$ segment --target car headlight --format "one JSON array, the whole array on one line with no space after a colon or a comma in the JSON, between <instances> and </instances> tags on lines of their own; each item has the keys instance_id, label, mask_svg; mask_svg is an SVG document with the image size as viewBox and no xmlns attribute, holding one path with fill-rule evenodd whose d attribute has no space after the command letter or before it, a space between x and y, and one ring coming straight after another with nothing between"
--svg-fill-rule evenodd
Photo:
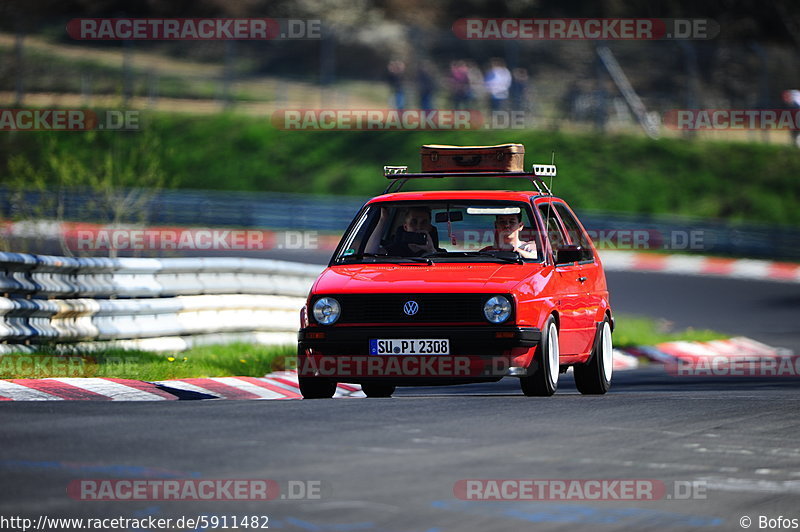
<instances>
[{"instance_id":1,"label":"car headlight","mask_svg":"<svg viewBox=\"0 0 800 532\"><path fill-rule=\"evenodd\" d=\"M507 298L503 296L493 296L486 301L483 310L485 316L487 320L493 323L501 323L508 319L511 313L511 304Z\"/></svg>"},{"instance_id":2,"label":"car headlight","mask_svg":"<svg viewBox=\"0 0 800 532\"><path fill-rule=\"evenodd\" d=\"M323 325L333 324L339 317L341 313L341 309L340 305L336 299L329 297L323 297L315 302L313 306L313 314L316 321Z\"/></svg>"}]
</instances>

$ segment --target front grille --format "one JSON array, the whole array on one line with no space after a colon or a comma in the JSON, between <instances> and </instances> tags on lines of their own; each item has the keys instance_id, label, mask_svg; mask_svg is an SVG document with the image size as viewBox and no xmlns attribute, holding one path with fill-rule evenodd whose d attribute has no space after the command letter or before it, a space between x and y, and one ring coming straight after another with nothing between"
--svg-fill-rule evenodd
<instances>
[{"instance_id":1,"label":"front grille","mask_svg":"<svg viewBox=\"0 0 800 532\"><path fill-rule=\"evenodd\" d=\"M346 324L357 323L361 324L382 323L416 324L423 323L480 323L487 324L483 314L483 304L492 294L353 294L329 295L340 301L342 313L336 324ZM404 305L410 301L415 301L419 307L417 314L410 316L404 313ZM514 323L512 317L505 323Z\"/></svg>"}]
</instances>

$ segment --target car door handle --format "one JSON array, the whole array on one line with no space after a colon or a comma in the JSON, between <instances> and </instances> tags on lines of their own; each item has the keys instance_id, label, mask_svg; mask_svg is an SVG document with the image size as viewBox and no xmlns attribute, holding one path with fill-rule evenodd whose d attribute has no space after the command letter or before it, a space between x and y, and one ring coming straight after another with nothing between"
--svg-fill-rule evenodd
<instances>
[{"instance_id":1,"label":"car door handle","mask_svg":"<svg viewBox=\"0 0 800 532\"><path fill-rule=\"evenodd\" d=\"M578 277L577 280L578 281L582 283L586 281L588 278L584 276L580 277Z\"/></svg>"}]
</instances>

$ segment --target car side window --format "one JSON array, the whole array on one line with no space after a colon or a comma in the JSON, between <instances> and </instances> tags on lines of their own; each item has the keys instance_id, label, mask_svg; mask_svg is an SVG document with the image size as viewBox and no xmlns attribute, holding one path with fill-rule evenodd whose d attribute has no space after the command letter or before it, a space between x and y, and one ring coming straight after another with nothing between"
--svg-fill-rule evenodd
<instances>
[{"instance_id":1,"label":"car side window","mask_svg":"<svg viewBox=\"0 0 800 532\"><path fill-rule=\"evenodd\" d=\"M554 207L561 219L567 232L569 239L573 245L577 245L581 247L581 261L593 261L594 259L591 246L584 232L576 218L572 214L563 204L555 203Z\"/></svg>"},{"instance_id":2,"label":"car side window","mask_svg":"<svg viewBox=\"0 0 800 532\"><path fill-rule=\"evenodd\" d=\"M554 213L550 211L550 206L547 204L543 204L538 207L543 221L547 224L547 238L550 244L553 254L555 254L559 247L563 246L566 241L557 217Z\"/></svg>"},{"instance_id":3,"label":"car side window","mask_svg":"<svg viewBox=\"0 0 800 532\"><path fill-rule=\"evenodd\" d=\"M382 218L378 209L369 207L365 210L356 221L347 241L342 244L341 256L348 256L365 251L365 247L369 244L371 248L375 247L376 243L370 241L369 237L373 230L375 225L382 222ZM366 252L372 252L372 249L367 249Z\"/></svg>"}]
</instances>

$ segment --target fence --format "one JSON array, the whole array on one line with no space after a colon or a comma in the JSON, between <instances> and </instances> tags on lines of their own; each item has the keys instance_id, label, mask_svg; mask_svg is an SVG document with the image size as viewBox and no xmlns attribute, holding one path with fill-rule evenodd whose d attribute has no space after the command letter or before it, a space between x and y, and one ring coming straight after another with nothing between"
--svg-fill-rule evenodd
<instances>
[{"instance_id":1,"label":"fence","mask_svg":"<svg viewBox=\"0 0 800 532\"><path fill-rule=\"evenodd\" d=\"M235 258L115 259L95 258L70 258L0 252L0 342L0 353L34 348L54 343L114 342L121 346L142 346L171 349L212 340L219 335L256 335L260 341L271 343L292 343L299 325L298 314L311 285L322 267L270 260Z\"/></svg>"}]
</instances>

